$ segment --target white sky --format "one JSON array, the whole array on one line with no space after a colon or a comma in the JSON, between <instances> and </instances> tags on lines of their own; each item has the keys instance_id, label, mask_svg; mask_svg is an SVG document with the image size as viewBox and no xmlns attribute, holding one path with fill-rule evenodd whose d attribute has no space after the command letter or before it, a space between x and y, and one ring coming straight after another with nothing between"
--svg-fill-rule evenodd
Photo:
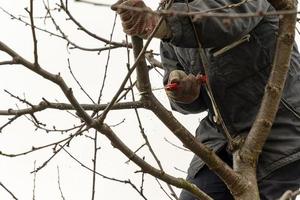
<instances>
[{"instance_id":1,"label":"white sky","mask_svg":"<svg viewBox=\"0 0 300 200\"><path fill-rule=\"evenodd\" d=\"M74 91L75 95L81 103L90 103L87 97L81 92L68 71L66 58L70 59L73 71L92 98L97 99L107 57L107 51L100 54L75 50L67 50L65 41L38 31L37 35L38 39L39 59L42 67L53 73L60 72L67 83ZM57 165L60 170L60 181L65 198L75 200L90 199L91 193L92 174L73 160L66 153L61 152L43 169L37 173L36 179L35 198L46 200L61 199L57 181ZM0 66L0 109L15 108L17 103L21 109L27 106L12 98L2 90L5 89L21 97L25 95L27 100L34 104L39 103L43 97L50 101L67 102L58 87L38 76L21 66ZM34 160L38 167L53 154L51 148L25 156L14 158L0 157L0 181L14 193L21 200L33 199L33 174L29 173L34 169ZM178 141L150 112L143 110L140 112L145 130L166 171L175 176L185 177L185 174L174 169L174 167L186 170L190 161L192 154L177 149L164 141L164 137L180 146ZM45 133L45 131L35 131L35 128L24 116L2 131L0 135L0 151L7 153L18 153L28 150L33 146L40 146L67 137L59 133ZM120 152L112 147L105 137L100 136L99 143L100 149L98 157L98 166L97 171L111 177L125 180L129 178L140 188L141 174L133 173L140 169L133 164L124 164L128 160ZM70 1L69 7L74 16L87 28L102 37L109 38L115 13L106 7L95 7ZM0 40L10 46L24 57L32 61L33 57L32 38L30 27L12 19L0 10L0 19L1 25ZM114 128L115 132L134 150L143 144L133 111L117 111L110 114L107 121L109 125L117 124L125 118L125 123ZM117 90L126 73L126 49L113 50L110 60L108 78L102 103L108 102ZM134 200L143 199L130 186L110 181L97 176L96 199L129 199ZM104 44L88 37L76 28L70 21L66 21L62 11L55 16L62 29L69 35L71 40L85 47L103 47ZM68 113L50 110L36 114L36 117L51 128L54 124L57 128L71 127L79 122ZM82 136L73 140L68 150L87 166L92 167L93 143L90 139ZM0 6L13 14L27 16L24 8L29 6L29 0L0 0ZM149 199L167 199L154 179L147 174L144 188L145 196ZM176 114L183 123L187 124L191 131L195 131L200 115L184 116ZM114 37L114 41L121 41L125 39L118 19ZM162 87L161 77L154 71L151 76L154 88ZM35 1L35 16L44 16L45 14L41 1ZM49 30L55 31L50 20L45 21L37 19L36 26L45 26ZM148 162L155 163L145 148L138 154L145 157ZM6 200L13 199L0 186L0 199ZM154 93L168 106L163 90ZM155 8L158 1L152 1L148 0L147 3ZM0 126L8 121L6 117L0 117ZM158 40L151 45L157 53L158 49ZM0 61L9 58L0 52ZM93 130L88 135L93 136ZM28 22L28 18L23 18ZM52 1L53 4L58 1Z\"/></svg>"},{"instance_id":2,"label":"white sky","mask_svg":"<svg viewBox=\"0 0 300 200\"><path fill-rule=\"evenodd\" d=\"M82 93L69 73L67 66L67 58L71 60L72 69L88 93L96 100L99 93L108 52L103 52L99 55L93 52L86 52L78 50L67 50L65 41L39 31L37 32L40 63L42 67L53 73L59 72L73 90L80 103L90 103L88 98ZM47 166L36 174L35 199L48 200L56 200L61 199L57 181L57 166L60 171L60 180L63 193L67 200L76 200L91 199L92 173L83 168L62 151ZM58 87L38 76L21 66L0 66L0 109L15 108L17 103L20 108L25 108L25 106L2 91L5 89L20 97L24 97L33 104L37 104L44 98L50 101L68 102ZM33 199L33 174L29 173L34 169L34 160L38 167L53 154L51 148L36 152L26 156L14 158L0 157L0 181L7 187L21 200ZM145 130L166 171L172 175L185 178L185 174L173 168L176 167L185 171L188 167L192 154L175 148L164 141L165 136L168 140L181 146L177 139L148 111L142 110L140 112ZM0 135L0 151L7 153L18 153L28 150L33 146L41 146L66 137L66 134L54 133L47 133L43 131L35 131L35 128L24 116L5 129ZM98 166L97 171L111 177L124 180L131 179L139 188L141 180L141 175L134 172L140 169L134 164L124 164L128 160L119 151L113 148L105 137L99 135L99 143ZM106 7L97 7L70 1L68 7L77 20L94 33L105 38L109 38L115 13ZM0 40L31 61L33 57L32 37L30 27L12 19L0 10L0 19L1 25ZM106 122L110 125L118 124L125 118L125 122L113 129L133 150L137 149L143 142L137 126L137 121L133 111L113 111L108 117ZM112 50L109 64L108 79L104 92L103 103L110 101L126 74L126 49ZM110 181L97 176L96 199L125 199L136 200L143 199L130 186ZM80 45L93 48L103 47L105 44L92 39L77 29L70 21L66 21L62 11L54 16L60 26L69 36L71 40ZM58 128L70 127L80 122L68 113L59 111L47 110L35 116L50 128L54 125ZM93 141L84 136L74 138L68 150L87 166L92 167L93 147ZM146 174L144 190L145 195L149 200L168 199L152 177ZM24 8L29 6L29 0L0 0L0 6L15 15L27 15ZM201 115L193 115L185 116L174 113L179 120L193 133L196 128ZM152 88L162 87L162 80L158 73L151 71ZM118 19L113 41L123 41L125 37L121 30L120 23ZM35 25L56 31L50 20L45 21L37 19ZM45 14L41 1L35 1L35 16L44 16ZM138 153L149 162L155 163L145 148ZM155 91L156 96L169 108L163 91ZM4 189L0 187L0 200L8 200L12 199ZM158 53L158 41L154 41L149 48ZM147 4L155 8L159 1L146 0ZM7 122L7 117L0 116L0 126ZM6 55L0 52L0 61L7 59ZM93 130L86 134L93 137ZM114 3L110 1L97 1L103 3ZM58 1L52 0L53 5ZM28 22L28 18L23 18Z\"/></svg>"}]
</instances>

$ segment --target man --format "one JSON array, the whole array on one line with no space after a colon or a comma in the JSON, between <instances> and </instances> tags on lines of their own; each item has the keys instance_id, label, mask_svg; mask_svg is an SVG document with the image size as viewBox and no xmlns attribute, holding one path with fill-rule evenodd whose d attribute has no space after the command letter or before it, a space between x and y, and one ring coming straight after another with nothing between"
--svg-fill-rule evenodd
<instances>
[{"instance_id":1,"label":"man","mask_svg":"<svg viewBox=\"0 0 300 200\"><path fill-rule=\"evenodd\" d=\"M161 58L165 71L164 84L176 83L178 87L174 90L166 90L172 109L185 114L208 111L208 115L201 121L195 136L202 142L213 149L227 163L232 166L232 154L226 150L226 140L221 132L223 132L216 117L208 90L200 84L199 78L204 74L209 77L213 96L226 126L233 137L246 136L254 122L264 91L265 85L269 76L274 55L278 25L278 16L239 17L229 20L215 17L203 18L196 18L192 21L188 16L176 15L176 11L185 12L190 11L195 12L208 11L213 9L217 12L234 14L243 13L270 12L275 10L266 0L241 2L234 0L196 0L192 1L178 0L172 3L170 10L174 11L174 15L166 17L155 36L161 39ZM300 186L300 60L296 45L294 45L289 72L278 112L269 137L259 158L257 174L261 200L274 200L278 198L287 190L297 190ZM233 199L225 184L212 172L206 167L201 159L195 156L190 165L187 179L194 183L214 199L221 200ZM145 12L139 12L128 9L118 9L124 30L128 34L147 38L158 22L159 16ZM204 70L199 53L198 37L205 50L209 63L207 71ZM142 0L128 0L120 4L149 10ZM180 196L180 200L190 200L195 199L190 193L183 191ZM237 4L229 8L230 4Z\"/></svg>"}]
</instances>

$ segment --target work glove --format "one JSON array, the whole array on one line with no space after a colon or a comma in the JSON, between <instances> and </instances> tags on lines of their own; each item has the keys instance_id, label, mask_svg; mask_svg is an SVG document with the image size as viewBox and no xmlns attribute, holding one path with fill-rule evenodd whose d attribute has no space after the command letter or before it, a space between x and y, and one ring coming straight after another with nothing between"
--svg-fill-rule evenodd
<instances>
[{"instance_id":1,"label":"work glove","mask_svg":"<svg viewBox=\"0 0 300 200\"><path fill-rule=\"evenodd\" d=\"M199 97L201 84L200 78L202 76L200 75L195 76L192 74L187 75L184 71L180 70L173 70L169 75L168 84L176 83L177 85L176 89L169 90L167 89L165 90L168 97L176 102L181 103L188 104L193 102Z\"/></svg>"},{"instance_id":2,"label":"work glove","mask_svg":"<svg viewBox=\"0 0 300 200\"><path fill-rule=\"evenodd\" d=\"M159 20L159 16L155 13L150 13L146 11L152 11L151 8L147 7L143 1L141 0L127 0L125 1L119 1L111 8L114 10L119 14L122 22L123 30L123 31L129 35L136 36L138 36L144 39L147 39L148 37L153 31ZM169 38L171 34L169 28L168 30L167 25L165 21L163 21L158 30L154 36L154 37L162 39L165 38ZM137 8L141 9L144 11L130 10L132 9L121 8L123 6ZM117 3L119 7L119 8L115 8Z\"/></svg>"}]
</instances>

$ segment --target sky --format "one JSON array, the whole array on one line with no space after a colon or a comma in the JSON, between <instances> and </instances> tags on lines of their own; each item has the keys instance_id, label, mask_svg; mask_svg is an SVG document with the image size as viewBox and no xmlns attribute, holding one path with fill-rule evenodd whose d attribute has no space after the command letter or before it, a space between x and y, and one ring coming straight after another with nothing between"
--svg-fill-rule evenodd
<instances>
[{"instance_id":1,"label":"sky","mask_svg":"<svg viewBox=\"0 0 300 200\"><path fill-rule=\"evenodd\" d=\"M79 200L91 198L92 184L92 173L82 167L65 152L61 152L45 167L36 174L30 173L52 156L52 147L27 155L14 158L0 157L0 181L20 200L35 199L51 200L62 199L59 188L60 184L65 199ZM73 79L68 69L68 58L73 72L85 89L93 99L97 100L103 78L108 52L88 52L75 49L68 49L66 41L37 30L39 60L42 67L52 73L60 73L67 83L73 90L80 103L90 103L90 101L84 94ZM33 104L37 104L44 98L49 101L67 102L59 88L55 85L21 66L0 66L0 109L17 108L24 108L28 107L9 95L5 90L28 101ZM179 141L155 117L151 112L141 109L140 114L145 131L165 170L174 176L184 178L186 174L176 169L186 170L192 157L192 153L180 150L166 142L165 138L180 146ZM0 151L13 154L23 152L35 147L44 145L65 138L70 133L48 132L38 129L25 117L21 117L3 130L0 136ZM126 164L128 159L117 150L113 148L105 137L100 135L98 145L102 149L98 150L98 162L97 171L107 176L123 180L129 179L139 188L142 181L142 173L135 173L140 169L132 163ZM69 8L78 21L91 31L104 38L109 38L112 30L115 13L107 7L98 7L70 1ZM0 40L5 43L28 60L33 61L33 43L30 27L0 11L0 21L2 25L0 33ZM125 111L115 111L108 115L107 124L112 125L121 124L112 128L134 151L144 143L137 125L137 120L132 110ZM127 51L123 48L111 51L106 84L101 102L106 103L112 98L126 74ZM104 179L97 175L96 188L96 199L126 199L137 200L142 199L138 193L129 186ZM105 47L103 43L89 37L68 20L63 12L54 11L53 15L60 26L76 44L91 48ZM88 167L92 167L93 149L93 141L87 137L95 136L92 130L82 136L75 138L67 149L73 155ZM67 112L48 110L37 114L36 117L50 129L55 125L56 129L68 128L78 125L80 121ZM29 1L19 0L0 0L0 7L29 22L28 15L24 9L29 6ZM144 191L146 198L155 200L167 198L154 178L146 174L144 182ZM49 19L44 20L39 18L46 15L42 2L34 0L36 25L55 32L55 28ZM193 133L202 115L195 115L185 116L174 113ZM119 19L117 19L113 40L121 42L125 39L125 35L122 31ZM152 88L162 88L162 78L160 74L153 71L151 75ZM138 154L148 162L155 163L147 148L143 148ZM154 93L168 109L170 109L164 91L158 90ZM9 200L13 198L0 186L0 200ZM154 52L158 52L158 39L150 45ZM7 117L0 116L0 127L8 121ZM155 9L159 1L147 1L147 3ZM6 55L0 52L0 61L10 58ZM51 1L52 9L58 1ZM103 3L113 3L110 1L97 1Z\"/></svg>"},{"instance_id":2,"label":"sky","mask_svg":"<svg viewBox=\"0 0 300 200\"><path fill-rule=\"evenodd\" d=\"M31 172L42 164L54 154L51 147L28 155L12 158L0 156L0 182L6 186L19 200L57 200L62 199L59 186L66 200L77 200L90 199L92 191L92 173L81 166L65 152L60 152L41 170L35 174ZM119 87L126 74L127 50L123 48L112 50L109 56L107 51L99 53L83 51L76 49L68 49L66 41L50 35L42 31L37 31L39 59L42 67L52 73L60 73L68 85L73 89L75 97L82 103L92 103L80 89L69 72L67 59L69 59L72 70L78 80L93 99L97 100L101 86L108 55L109 59L107 78L101 103L109 102ZM5 90L28 101L33 104L37 104L44 98L52 102L68 102L57 86L21 66L0 66L0 110L11 108L26 108L27 106L9 95ZM178 177L185 178L186 174L176 169L186 171L193 154L179 149L165 141L166 139L181 147L180 143L149 110L140 110L143 127L166 172ZM26 117L22 117L3 129L0 135L0 151L13 154L23 152L35 147L45 145L67 137L71 133L49 132L37 129ZM130 180L139 188L142 181L142 173L135 173L140 169L114 148L106 138L99 133L97 167L97 172L112 178L123 180ZM95 6L69 1L69 8L74 17L91 32L108 39L114 24L115 13L108 7ZM0 41L5 43L28 60L33 61L33 43L30 27L19 21L15 20L0 10L0 20L1 24ZM137 125L137 121L133 109L124 111L112 111L108 116L106 123L112 126L114 131L133 150L137 149L144 143ZM97 175L96 184L96 199L123 199L138 200L143 199L131 186L104 179ZM70 20L66 20L66 15L61 11L54 10L53 14L56 21L73 42L79 45L90 48L104 47L104 44L88 36L77 28ZM92 168L93 150L93 142L89 137L94 137L94 131L90 130L82 136L76 137L66 149L70 153L87 166ZM54 126L58 129L67 128L80 124L80 120L75 118L68 112L52 110L36 113L36 117L50 129ZM26 21L30 21L24 8L29 7L29 0L0 0L0 7L21 18ZM144 179L144 194L149 200L168 199L154 178L146 175ZM41 19L46 13L43 7L42 1L35 0L35 22L37 26L42 27L52 32L56 31L50 19ZM204 114L192 115L183 115L173 112L176 117L193 133ZM122 30L120 21L117 17L113 40L120 42L125 40L125 35ZM150 76L153 89L162 88L162 76L155 71L151 71ZM153 94L170 110L167 99L163 90L155 90ZM156 166L146 147L137 153ZM14 199L0 186L0 200L9 200ZM149 48L159 53L159 40L154 40ZM155 9L159 1L146 0L147 5ZM8 121L8 117L0 116L0 127ZM0 61L10 59L7 55L0 52ZM52 0L50 5L53 9L58 0ZM114 1L99 1L95 2L110 4ZM134 91L138 98L138 91ZM176 189L178 195L180 190ZM131 55L131 65L133 60ZM164 188L168 191L164 184Z\"/></svg>"}]
</instances>

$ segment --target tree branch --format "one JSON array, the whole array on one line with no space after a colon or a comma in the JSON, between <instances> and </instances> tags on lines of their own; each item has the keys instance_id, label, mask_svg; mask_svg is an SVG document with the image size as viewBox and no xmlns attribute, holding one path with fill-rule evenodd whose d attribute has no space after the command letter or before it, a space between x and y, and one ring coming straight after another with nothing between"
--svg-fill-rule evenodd
<instances>
[{"instance_id":1,"label":"tree branch","mask_svg":"<svg viewBox=\"0 0 300 200\"><path fill-rule=\"evenodd\" d=\"M204 200L211 200L213 199L199 189L196 185L192 184L185 180L181 178L176 178L162 171L155 168L146 162L141 158L139 157L126 146L114 133L110 128L110 127L105 124L94 123L93 127L106 136L111 142L113 146L114 147L118 149L131 160L140 167L144 173L146 173L150 174L159 179L164 181L169 184L173 185L177 187L182 188L196 195L199 199Z\"/></svg>"},{"instance_id":2,"label":"tree branch","mask_svg":"<svg viewBox=\"0 0 300 200\"><path fill-rule=\"evenodd\" d=\"M271 129L271 127L275 118L280 101L290 63L290 59L294 40L296 17L295 13L289 15L285 15L280 18L278 35L277 42L276 51L273 63L272 71L270 75L269 80L266 87L261 106L255 121L253 125L242 149L240 154L253 165L255 165L259 155L260 154ZM283 10L296 11L295 5L293 0L283 0L281 1L270 1L276 9Z\"/></svg>"},{"instance_id":3,"label":"tree branch","mask_svg":"<svg viewBox=\"0 0 300 200\"><path fill-rule=\"evenodd\" d=\"M137 72L138 88L142 95L141 101L145 102L145 105L149 105L147 108L151 110L175 135L179 138L184 145L198 156L214 171L220 176L228 186L233 192L238 192L245 189L247 184L243 178L237 174L225 163L211 150L207 147L198 141L180 122L176 120L170 112L166 110L162 104L155 98L151 90L151 85L149 79L148 69L145 62L144 57L139 57L141 52L145 48L142 48L143 43L141 39L136 37L132 38L134 53L135 57L138 63ZM138 58L142 59L144 60L138 60Z\"/></svg>"},{"instance_id":4,"label":"tree branch","mask_svg":"<svg viewBox=\"0 0 300 200\"><path fill-rule=\"evenodd\" d=\"M98 40L107 44L109 44L113 46L120 47L126 47L130 48L132 47L131 44L121 43L111 41L101 37L93 33L88 30L77 21L73 16L66 6L63 2L63 0L60 0L60 8L65 11L65 12L72 22L78 26L79 30L81 30L92 37Z\"/></svg>"},{"instance_id":5,"label":"tree branch","mask_svg":"<svg viewBox=\"0 0 300 200\"><path fill-rule=\"evenodd\" d=\"M112 6L108 4L98 3L94 2L85 0L75 0L75 2L83 3L92 5L97 6L105 7L109 7Z\"/></svg>"},{"instance_id":6,"label":"tree branch","mask_svg":"<svg viewBox=\"0 0 300 200\"><path fill-rule=\"evenodd\" d=\"M13 59L15 59L18 64L22 64L25 67L48 80L54 83L59 86L67 98L76 110L77 111L79 116L84 120L89 123L93 122L92 121L91 117L88 115L78 102L76 98L74 97L72 89L68 87L64 80L63 79L58 73L58 75L52 74L45 70L40 67L38 68L32 63L28 61L10 48L7 45L0 41L0 50L5 52L10 55Z\"/></svg>"},{"instance_id":7,"label":"tree branch","mask_svg":"<svg viewBox=\"0 0 300 200\"><path fill-rule=\"evenodd\" d=\"M6 186L1 182L0 181L0 186L6 190L11 196L13 199L18 200L18 199Z\"/></svg>"},{"instance_id":8,"label":"tree branch","mask_svg":"<svg viewBox=\"0 0 300 200\"><path fill-rule=\"evenodd\" d=\"M34 64L37 68L38 66L38 50L37 43L38 43L36 35L34 22L33 5L33 0L30 0L30 8L29 12L27 9L28 14L29 13L31 24L32 35L34 48Z\"/></svg>"},{"instance_id":9,"label":"tree branch","mask_svg":"<svg viewBox=\"0 0 300 200\"><path fill-rule=\"evenodd\" d=\"M16 109L0 110L0 116L3 115L8 115L6 116L13 115L20 115L31 114L42 111L47 109L68 110L76 110L74 106L72 104L62 103L55 103L43 101L36 105L32 105L32 107L23 109ZM114 110L130 109L139 108L145 108L145 103L141 101L136 101L134 102L129 102L117 103L113 105L111 109ZM89 111L87 110L94 111L98 111L103 110L110 104L80 104L80 105L84 110Z\"/></svg>"},{"instance_id":10,"label":"tree branch","mask_svg":"<svg viewBox=\"0 0 300 200\"><path fill-rule=\"evenodd\" d=\"M13 60L9 61L4 61L0 62L0 65L13 65L17 63Z\"/></svg>"}]
</instances>

